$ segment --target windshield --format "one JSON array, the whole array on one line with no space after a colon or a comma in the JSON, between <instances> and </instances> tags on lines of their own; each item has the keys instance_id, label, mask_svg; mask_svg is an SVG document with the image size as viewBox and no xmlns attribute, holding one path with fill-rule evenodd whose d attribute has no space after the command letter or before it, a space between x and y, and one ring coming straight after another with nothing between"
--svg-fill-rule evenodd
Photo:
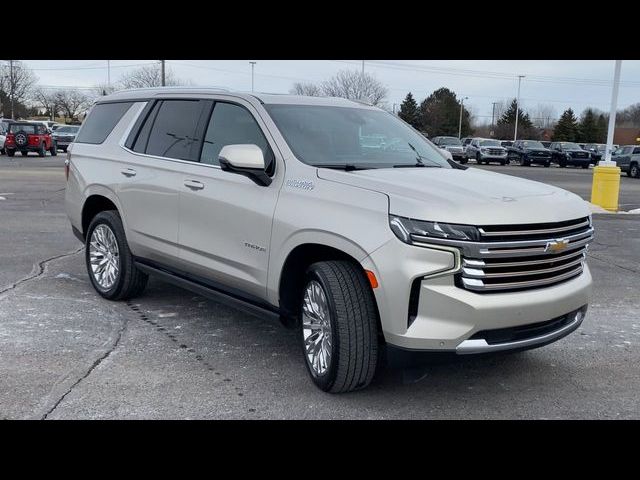
<instances>
[{"instance_id":1,"label":"windshield","mask_svg":"<svg viewBox=\"0 0 640 480\"><path fill-rule=\"evenodd\" d=\"M56 133L77 133L80 127L76 126L64 126L56 129Z\"/></svg>"},{"instance_id":2,"label":"windshield","mask_svg":"<svg viewBox=\"0 0 640 480\"><path fill-rule=\"evenodd\" d=\"M522 142L523 146L524 146L528 148L545 148L543 144L541 142L537 141L524 141Z\"/></svg>"},{"instance_id":3,"label":"windshield","mask_svg":"<svg viewBox=\"0 0 640 480\"><path fill-rule=\"evenodd\" d=\"M423 136L416 132L395 116L384 111L359 108L307 105L295 105L273 104L265 107L293 152L300 161L313 166L354 166L362 168L386 168L396 166L412 166L422 163L426 166L452 168L436 147L432 146Z\"/></svg>"},{"instance_id":4,"label":"windshield","mask_svg":"<svg viewBox=\"0 0 640 480\"><path fill-rule=\"evenodd\" d=\"M19 124L11 124L10 127L9 131L12 133L16 133L20 131L22 131L28 134L34 134L35 132L35 125Z\"/></svg>"},{"instance_id":5,"label":"windshield","mask_svg":"<svg viewBox=\"0 0 640 480\"><path fill-rule=\"evenodd\" d=\"M496 140L483 140L479 142L480 144L480 146L487 147L493 147L491 146L499 147L501 146L500 142Z\"/></svg>"},{"instance_id":6,"label":"windshield","mask_svg":"<svg viewBox=\"0 0 640 480\"><path fill-rule=\"evenodd\" d=\"M581 148L578 144L570 142L561 142L560 146L564 149L581 150Z\"/></svg>"},{"instance_id":7,"label":"windshield","mask_svg":"<svg viewBox=\"0 0 640 480\"><path fill-rule=\"evenodd\" d=\"M454 137L443 137L439 142L440 145L443 145L458 146L462 145L461 141L458 138Z\"/></svg>"}]
</instances>

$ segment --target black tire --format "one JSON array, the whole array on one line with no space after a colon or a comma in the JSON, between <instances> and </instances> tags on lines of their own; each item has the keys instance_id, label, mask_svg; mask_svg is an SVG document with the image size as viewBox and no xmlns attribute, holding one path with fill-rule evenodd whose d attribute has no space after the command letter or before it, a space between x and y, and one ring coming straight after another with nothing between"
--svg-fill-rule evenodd
<instances>
[{"instance_id":1,"label":"black tire","mask_svg":"<svg viewBox=\"0 0 640 480\"><path fill-rule=\"evenodd\" d=\"M140 295L145 289L148 279L148 275L138 269L133 262L133 258L128 245L120 216L117 211L111 210L98 213L92 220L87 231L85 246L85 260L88 274L91 282L97 292L106 299L113 300L126 300ZM119 264L120 268L113 286L109 289L105 289L99 285L95 279L90 265L89 244L93 232L101 223L110 228L116 237L119 253Z\"/></svg>"},{"instance_id":2,"label":"black tire","mask_svg":"<svg viewBox=\"0 0 640 480\"><path fill-rule=\"evenodd\" d=\"M15 150L9 149L5 151L9 157L14 157L15 153Z\"/></svg>"},{"instance_id":3,"label":"black tire","mask_svg":"<svg viewBox=\"0 0 640 480\"><path fill-rule=\"evenodd\" d=\"M584 169L588 169L590 165L591 164L583 164L580 166Z\"/></svg>"},{"instance_id":4,"label":"black tire","mask_svg":"<svg viewBox=\"0 0 640 480\"><path fill-rule=\"evenodd\" d=\"M480 165L483 163L480 156L480 152L476 153L476 162L479 166Z\"/></svg>"},{"instance_id":5,"label":"black tire","mask_svg":"<svg viewBox=\"0 0 640 480\"><path fill-rule=\"evenodd\" d=\"M65 153L67 153L67 148L69 147L61 147L61 150Z\"/></svg>"},{"instance_id":6,"label":"black tire","mask_svg":"<svg viewBox=\"0 0 640 480\"><path fill-rule=\"evenodd\" d=\"M28 155L28 151L26 150L22 150L21 153L22 156L26 156Z\"/></svg>"},{"instance_id":7,"label":"black tire","mask_svg":"<svg viewBox=\"0 0 640 480\"><path fill-rule=\"evenodd\" d=\"M466 164L468 163L468 159L466 158L462 158L460 161L461 164Z\"/></svg>"},{"instance_id":8,"label":"black tire","mask_svg":"<svg viewBox=\"0 0 640 480\"><path fill-rule=\"evenodd\" d=\"M500 165L504 166L506 164L506 160L500 160Z\"/></svg>"},{"instance_id":9,"label":"black tire","mask_svg":"<svg viewBox=\"0 0 640 480\"><path fill-rule=\"evenodd\" d=\"M634 178L640 178L640 166L636 163L632 163L629 168L627 172L627 176Z\"/></svg>"},{"instance_id":10,"label":"black tire","mask_svg":"<svg viewBox=\"0 0 640 480\"><path fill-rule=\"evenodd\" d=\"M542 165L546 168L550 167L551 163L551 161L547 161Z\"/></svg>"},{"instance_id":11,"label":"black tire","mask_svg":"<svg viewBox=\"0 0 640 480\"><path fill-rule=\"evenodd\" d=\"M39 150L37 152L39 157L45 157L46 153L45 145L43 142L40 146Z\"/></svg>"},{"instance_id":12,"label":"black tire","mask_svg":"<svg viewBox=\"0 0 640 480\"><path fill-rule=\"evenodd\" d=\"M559 163L559 167L561 168L565 168L567 165L565 160L560 160Z\"/></svg>"},{"instance_id":13,"label":"black tire","mask_svg":"<svg viewBox=\"0 0 640 480\"><path fill-rule=\"evenodd\" d=\"M378 332L378 315L372 290L361 268L350 261L327 261L312 264L307 270L300 300L301 312L306 286L313 280L321 285L327 300L332 332L331 360L327 369L322 375L317 375L309 364L302 335L302 321L300 321L300 336L304 361L311 378L317 387L326 392L341 393L362 389L369 385L375 374L379 357Z\"/></svg>"},{"instance_id":14,"label":"black tire","mask_svg":"<svg viewBox=\"0 0 640 480\"><path fill-rule=\"evenodd\" d=\"M57 156L57 147L55 143L56 142L52 142L51 147L49 150L51 156Z\"/></svg>"}]
</instances>

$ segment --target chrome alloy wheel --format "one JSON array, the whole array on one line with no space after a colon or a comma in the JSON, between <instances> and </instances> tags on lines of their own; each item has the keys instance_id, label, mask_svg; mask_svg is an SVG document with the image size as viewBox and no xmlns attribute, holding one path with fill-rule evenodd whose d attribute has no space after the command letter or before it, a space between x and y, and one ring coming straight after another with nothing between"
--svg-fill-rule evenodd
<instances>
[{"instance_id":1,"label":"chrome alloy wheel","mask_svg":"<svg viewBox=\"0 0 640 480\"><path fill-rule=\"evenodd\" d=\"M118 245L113 231L106 224L101 224L93 230L90 241L89 248L89 256L92 273L97 284L102 288L108 290L114 285L118 277L120 265Z\"/></svg>"},{"instance_id":2,"label":"chrome alloy wheel","mask_svg":"<svg viewBox=\"0 0 640 480\"><path fill-rule=\"evenodd\" d=\"M329 368L331 363L332 347L332 336L330 312L325 292L319 282L312 280L307 285L304 294L302 312L302 327L304 347L308 362L314 375L317 376L324 374Z\"/></svg>"}]
</instances>

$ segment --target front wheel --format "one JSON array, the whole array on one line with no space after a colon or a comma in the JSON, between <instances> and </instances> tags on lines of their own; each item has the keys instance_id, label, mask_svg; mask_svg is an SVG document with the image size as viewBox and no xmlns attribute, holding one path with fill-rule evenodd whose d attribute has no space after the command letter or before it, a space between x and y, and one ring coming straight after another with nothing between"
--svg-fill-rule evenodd
<instances>
[{"instance_id":1,"label":"front wheel","mask_svg":"<svg viewBox=\"0 0 640 480\"><path fill-rule=\"evenodd\" d=\"M551 163L550 161L547 161L543 164L545 168L546 168L550 167Z\"/></svg>"},{"instance_id":2,"label":"front wheel","mask_svg":"<svg viewBox=\"0 0 640 480\"><path fill-rule=\"evenodd\" d=\"M9 157L14 157L15 153L15 150L8 149L7 148L6 153Z\"/></svg>"},{"instance_id":3,"label":"front wheel","mask_svg":"<svg viewBox=\"0 0 640 480\"><path fill-rule=\"evenodd\" d=\"M306 367L315 385L322 390L333 393L347 392L363 388L369 385L375 373L378 362L378 316L372 291L362 270L358 265L347 261L327 261L312 264L307 270L301 300L301 338Z\"/></svg>"},{"instance_id":4,"label":"front wheel","mask_svg":"<svg viewBox=\"0 0 640 480\"><path fill-rule=\"evenodd\" d=\"M51 148L49 149L51 156L57 156L57 147L55 143L52 143L51 146Z\"/></svg>"},{"instance_id":5,"label":"front wheel","mask_svg":"<svg viewBox=\"0 0 640 480\"><path fill-rule=\"evenodd\" d=\"M628 171L627 172L628 176L634 178L640 178L640 168L637 163L635 163L630 166Z\"/></svg>"},{"instance_id":6,"label":"front wheel","mask_svg":"<svg viewBox=\"0 0 640 480\"><path fill-rule=\"evenodd\" d=\"M45 144L43 142L40 147L37 153L38 153L39 157L44 157L46 154Z\"/></svg>"},{"instance_id":7,"label":"front wheel","mask_svg":"<svg viewBox=\"0 0 640 480\"><path fill-rule=\"evenodd\" d=\"M99 213L93 218L87 231L85 247L85 258L88 274L94 288L103 297L112 300L120 300L132 298L141 294L147 284L148 276L137 268L133 261L133 257L129 249L121 219L117 211L104 211Z\"/></svg>"}]
</instances>

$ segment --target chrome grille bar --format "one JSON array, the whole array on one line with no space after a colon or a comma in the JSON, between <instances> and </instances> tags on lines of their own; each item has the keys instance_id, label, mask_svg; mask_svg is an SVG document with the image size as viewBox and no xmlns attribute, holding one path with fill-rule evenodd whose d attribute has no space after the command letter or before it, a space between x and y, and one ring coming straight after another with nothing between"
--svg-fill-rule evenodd
<instances>
[{"instance_id":1,"label":"chrome grille bar","mask_svg":"<svg viewBox=\"0 0 640 480\"><path fill-rule=\"evenodd\" d=\"M553 277L534 280L515 282L510 282L491 284L485 284L482 280L462 278L463 283L466 288L470 290L485 291L506 290L530 288L538 287L560 282L576 276L582 273L583 269L582 263L578 268L569 272Z\"/></svg>"},{"instance_id":2,"label":"chrome grille bar","mask_svg":"<svg viewBox=\"0 0 640 480\"><path fill-rule=\"evenodd\" d=\"M487 231L483 228L478 228L478 229L483 237L485 236L489 237L494 236L522 236L544 234L551 234L575 230L584 227L589 226L589 221L588 219L583 222L577 224L555 228L528 230L495 231Z\"/></svg>"},{"instance_id":3,"label":"chrome grille bar","mask_svg":"<svg viewBox=\"0 0 640 480\"><path fill-rule=\"evenodd\" d=\"M533 270L526 270L510 272L490 273L485 273L483 270L463 268L463 276L466 278L497 278L536 275L560 271L580 264L584 261L584 257L582 254L578 259L568 263L559 266L542 269Z\"/></svg>"}]
</instances>

